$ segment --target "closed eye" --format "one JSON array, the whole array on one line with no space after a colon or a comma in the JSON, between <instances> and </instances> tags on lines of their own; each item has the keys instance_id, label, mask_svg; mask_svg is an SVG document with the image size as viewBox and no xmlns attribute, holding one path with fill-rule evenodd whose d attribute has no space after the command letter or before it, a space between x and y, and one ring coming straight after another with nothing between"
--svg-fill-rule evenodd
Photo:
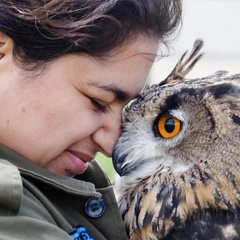
<instances>
[{"instance_id":1,"label":"closed eye","mask_svg":"<svg viewBox=\"0 0 240 240\"><path fill-rule=\"evenodd\" d=\"M106 106L104 105L92 98L90 98L91 101L94 107L98 110L99 110L104 113L106 112Z\"/></svg>"}]
</instances>

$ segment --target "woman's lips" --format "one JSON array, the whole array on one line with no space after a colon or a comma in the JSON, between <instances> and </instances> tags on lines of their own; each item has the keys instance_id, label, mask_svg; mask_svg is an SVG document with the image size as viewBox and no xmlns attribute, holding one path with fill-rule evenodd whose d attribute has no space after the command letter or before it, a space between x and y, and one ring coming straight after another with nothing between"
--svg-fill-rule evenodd
<instances>
[{"instance_id":1,"label":"woman's lips","mask_svg":"<svg viewBox=\"0 0 240 240\"><path fill-rule=\"evenodd\" d=\"M71 170L77 174L80 174L87 170L87 166L88 168L88 163L92 160L93 160L94 157L89 156L78 152L67 150L69 151L65 151L65 153L67 157L71 162L73 165L73 169Z\"/></svg>"}]
</instances>

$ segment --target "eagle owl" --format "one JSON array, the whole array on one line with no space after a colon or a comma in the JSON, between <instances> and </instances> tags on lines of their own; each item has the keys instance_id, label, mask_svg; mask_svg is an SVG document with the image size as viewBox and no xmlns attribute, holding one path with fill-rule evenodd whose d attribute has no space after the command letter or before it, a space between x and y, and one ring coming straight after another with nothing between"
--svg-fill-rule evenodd
<instances>
[{"instance_id":1,"label":"eagle owl","mask_svg":"<svg viewBox=\"0 0 240 240\"><path fill-rule=\"evenodd\" d=\"M190 55L185 53L167 79L162 82L148 87L125 111L121 137L115 146L113 154L113 165L120 176L115 182L115 189L120 211L128 233L131 240L155 240L159 239L176 240L205 240L240 239L240 74L229 76L223 71L207 77L186 80L185 75L198 60L202 56L199 52L204 42L197 40Z\"/></svg>"}]
</instances>

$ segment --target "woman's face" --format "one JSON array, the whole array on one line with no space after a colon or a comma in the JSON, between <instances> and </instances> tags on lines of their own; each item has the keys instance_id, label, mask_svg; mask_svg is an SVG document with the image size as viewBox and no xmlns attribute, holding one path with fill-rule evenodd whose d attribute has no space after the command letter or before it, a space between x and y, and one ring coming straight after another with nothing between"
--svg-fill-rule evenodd
<instances>
[{"instance_id":1,"label":"woman's face","mask_svg":"<svg viewBox=\"0 0 240 240\"><path fill-rule=\"evenodd\" d=\"M113 54L106 60L99 60L86 55L66 55L54 61L41 73L30 78L28 74L19 68L13 63L11 53L11 42L3 48L0 60L0 79L2 86L0 93L0 106L2 111L0 122L0 142L39 165L57 174L72 176L82 173L86 170L89 162L94 159L97 152L101 152L111 157L113 147L119 136L122 119L122 111L124 106L143 89L158 48L158 43L142 37ZM142 54L143 52L153 54Z\"/></svg>"}]
</instances>

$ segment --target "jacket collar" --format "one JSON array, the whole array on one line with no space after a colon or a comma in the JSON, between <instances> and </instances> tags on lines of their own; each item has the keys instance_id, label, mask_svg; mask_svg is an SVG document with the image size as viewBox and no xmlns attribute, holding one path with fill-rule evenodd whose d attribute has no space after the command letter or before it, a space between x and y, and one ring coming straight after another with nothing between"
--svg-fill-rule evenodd
<instances>
[{"instance_id":1,"label":"jacket collar","mask_svg":"<svg viewBox=\"0 0 240 240\"><path fill-rule=\"evenodd\" d=\"M101 198L101 193L97 192L93 183L84 181L80 179L76 179L68 177L57 175L52 173L28 160L22 156L15 152L9 149L2 145L0 145L0 158L8 161L17 167L21 173L22 177L29 179L29 178L43 183L54 188L67 192L71 194L84 196L89 197L94 197Z\"/></svg>"}]
</instances>

